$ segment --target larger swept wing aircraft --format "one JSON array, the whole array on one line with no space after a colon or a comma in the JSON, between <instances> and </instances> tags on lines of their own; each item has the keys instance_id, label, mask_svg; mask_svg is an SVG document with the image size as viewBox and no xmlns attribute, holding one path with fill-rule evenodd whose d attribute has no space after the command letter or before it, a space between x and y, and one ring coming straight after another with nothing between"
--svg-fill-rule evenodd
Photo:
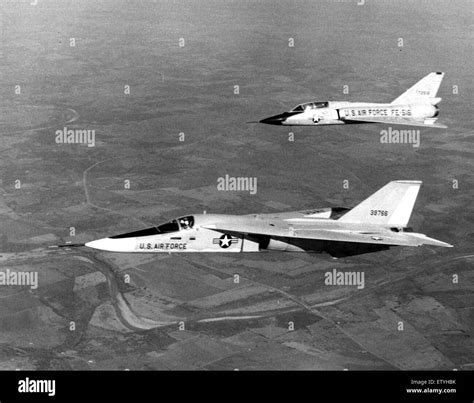
<instances>
[{"instance_id":1,"label":"larger swept wing aircraft","mask_svg":"<svg viewBox=\"0 0 474 403\"><path fill-rule=\"evenodd\" d=\"M398 125L423 126L427 127L446 128L446 126L435 122L440 111L437 105L442 99L435 96L445 74L441 72L432 72L426 76L390 103L372 103L332 101L318 102L309 102L298 105L290 111L263 119L260 123L277 125L304 126L339 124L370 123L380 123Z\"/></svg>"},{"instance_id":2,"label":"larger swept wing aircraft","mask_svg":"<svg viewBox=\"0 0 474 403\"><path fill-rule=\"evenodd\" d=\"M85 244L85 246L105 251L118 252L255 252L268 250L272 251L325 252L335 257L340 257L378 251L394 246L414 246L429 245L451 247L451 245L412 231L407 225L422 181L392 181L352 209L340 208L326 208L304 211L270 214L234 215L200 214L181 217L161 225L138 231L96 240Z\"/></svg>"}]
</instances>

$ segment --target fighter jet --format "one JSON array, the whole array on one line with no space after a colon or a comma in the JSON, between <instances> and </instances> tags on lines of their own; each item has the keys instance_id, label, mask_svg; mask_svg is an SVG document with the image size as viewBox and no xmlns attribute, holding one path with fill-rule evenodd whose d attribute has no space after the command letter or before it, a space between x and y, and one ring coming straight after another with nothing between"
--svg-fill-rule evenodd
<instances>
[{"instance_id":1,"label":"fighter jet","mask_svg":"<svg viewBox=\"0 0 474 403\"><path fill-rule=\"evenodd\" d=\"M85 246L105 251L116 252L256 252L262 251L325 252L335 257L341 257L384 250L394 246L415 246L428 245L448 247L452 245L430 238L423 234L413 232L407 226L422 181L392 181L352 209L342 208L324 208L304 211L270 214L235 215L213 214L200 214L184 216L150 228L88 242Z\"/></svg>"},{"instance_id":2,"label":"fighter jet","mask_svg":"<svg viewBox=\"0 0 474 403\"><path fill-rule=\"evenodd\" d=\"M435 96L445 74L441 72L432 72L418 82L390 103L338 102L340 101L309 102L298 105L290 111L263 119L260 123L277 125L300 126L328 125L335 124L375 123L446 128L446 126L435 122L440 111L437 105L442 99Z\"/></svg>"}]
</instances>

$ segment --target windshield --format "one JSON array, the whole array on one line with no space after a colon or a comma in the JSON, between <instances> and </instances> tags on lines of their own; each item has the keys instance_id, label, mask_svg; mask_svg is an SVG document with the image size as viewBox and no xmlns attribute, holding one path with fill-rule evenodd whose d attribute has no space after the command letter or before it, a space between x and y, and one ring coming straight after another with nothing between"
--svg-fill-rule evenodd
<instances>
[{"instance_id":1,"label":"windshield","mask_svg":"<svg viewBox=\"0 0 474 403\"><path fill-rule=\"evenodd\" d=\"M180 228L179 227L177 220L172 220L172 221L162 224L156 227L152 227L147 229L141 230L136 231L124 234L113 236L109 238L113 239L128 238L137 237L141 237L167 233L174 232L178 232Z\"/></svg>"},{"instance_id":2,"label":"windshield","mask_svg":"<svg viewBox=\"0 0 474 403\"><path fill-rule=\"evenodd\" d=\"M179 231L179 224L178 226L177 220L172 220L172 221L162 224L157 227L158 232L162 234L165 233L174 232Z\"/></svg>"},{"instance_id":3,"label":"windshield","mask_svg":"<svg viewBox=\"0 0 474 403\"><path fill-rule=\"evenodd\" d=\"M307 109L308 108L312 109L321 108L327 108L329 104L328 102L310 102L302 104L296 106L292 111L303 111Z\"/></svg>"}]
</instances>

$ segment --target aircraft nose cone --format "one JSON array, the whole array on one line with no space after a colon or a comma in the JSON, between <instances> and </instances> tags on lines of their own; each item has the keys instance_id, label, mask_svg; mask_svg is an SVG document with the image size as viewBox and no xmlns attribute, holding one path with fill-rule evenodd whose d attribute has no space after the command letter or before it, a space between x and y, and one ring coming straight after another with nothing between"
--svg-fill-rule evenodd
<instances>
[{"instance_id":1,"label":"aircraft nose cone","mask_svg":"<svg viewBox=\"0 0 474 403\"><path fill-rule=\"evenodd\" d=\"M110 238L104 238L96 240L86 243L85 242L85 246L91 248L104 251L117 252L133 252L135 249L135 238L112 239Z\"/></svg>"}]
</instances>

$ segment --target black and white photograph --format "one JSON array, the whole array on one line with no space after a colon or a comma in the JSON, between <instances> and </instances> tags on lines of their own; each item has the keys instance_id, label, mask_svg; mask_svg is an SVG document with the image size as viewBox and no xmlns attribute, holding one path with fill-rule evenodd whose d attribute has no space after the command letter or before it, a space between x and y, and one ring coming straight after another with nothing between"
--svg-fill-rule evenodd
<instances>
[{"instance_id":1,"label":"black and white photograph","mask_svg":"<svg viewBox=\"0 0 474 403\"><path fill-rule=\"evenodd\" d=\"M465 0L0 0L0 384L8 385L7 399L47 399L95 396L93 390L69 390L69 383L82 377L114 387L131 380L164 387L171 376L189 398L194 398L186 380L232 385L234 377L247 376L258 386L260 376L276 385L301 376L312 400L321 392L330 400L324 375L338 380L340 393L347 394L351 377L382 376L388 398L473 400L474 390L464 379L474 368L474 125L473 120L474 2ZM267 398L278 400L275 390Z\"/></svg>"}]
</instances>

